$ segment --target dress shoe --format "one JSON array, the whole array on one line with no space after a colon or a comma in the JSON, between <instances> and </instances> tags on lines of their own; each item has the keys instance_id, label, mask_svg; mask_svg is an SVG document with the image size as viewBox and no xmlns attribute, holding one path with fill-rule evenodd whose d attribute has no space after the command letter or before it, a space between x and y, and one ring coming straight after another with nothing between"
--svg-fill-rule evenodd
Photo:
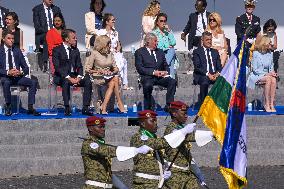
<instances>
[{"instance_id":1,"label":"dress shoe","mask_svg":"<svg viewBox=\"0 0 284 189\"><path fill-rule=\"evenodd\" d=\"M6 105L5 108L5 115L7 116L11 116L12 114L12 109L11 105Z\"/></svg>"},{"instance_id":2,"label":"dress shoe","mask_svg":"<svg viewBox=\"0 0 284 189\"><path fill-rule=\"evenodd\" d=\"M92 112L88 109L84 109L83 107L82 112L82 114L85 115L89 116L93 116L93 112Z\"/></svg>"},{"instance_id":3,"label":"dress shoe","mask_svg":"<svg viewBox=\"0 0 284 189\"><path fill-rule=\"evenodd\" d=\"M27 114L31 114L35 116L40 116L41 114L42 113L38 112L34 109L29 109L27 112Z\"/></svg>"},{"instance_id":4,"label":"dress shoe","mask_svg":"<svg viewBox=\"0 0 284 189\"><path fill-rule=\"evenodd\" d=\"M166 105L165 104L164 111L168 113L169 111L169 107L170 106Z\"/></svg>"},{"instance_id":5,"label":"dress shoe","mask_svg":"<svg viewBox=\"0 0 284 189\"><path fill-rule=\"evenodd\" d=\"M70 107L65 107L64 115L67 116L71 116L72 114L71 115L71 111Z\"/></svg>"}]
</instances>

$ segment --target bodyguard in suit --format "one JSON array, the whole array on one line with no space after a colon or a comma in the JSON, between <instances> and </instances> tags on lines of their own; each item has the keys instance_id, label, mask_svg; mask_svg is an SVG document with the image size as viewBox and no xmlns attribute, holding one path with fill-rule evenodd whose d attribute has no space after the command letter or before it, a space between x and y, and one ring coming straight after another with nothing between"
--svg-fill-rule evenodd
<instances>
[{"instance_id":1,"label":"bodyguard in suit","mask_svg":"<svg viewBox=\"0 0 284 189\"><path fill-rule=\"evenodd\" d=\"M193 75L194 81L194 85L200 85L200 89L199 100L198 105L200 106L203 102L208 93L208 89L209 85L214 83L218 76L221 71L222 67L220 57L218 51L212 48L211 49L212 43L212 35L210 32L206 31L202 34L201 43L202 41L202 46L198 48L193 51L193 57L194 71Z\"/></svg>"},{"instance_id":2,"label":"bodyguard in suit","mask_svg":"<svg viewBox=\"0 0 284 189\"><path fill-rule=\"evenodd\" d=\"M246 33L247 41L250 44L252 44L260 31L261 31L260 22L260 18L252 14L255 8L256 1L254 0L245 0L245 7L246 13L241 15L236 18L235 28L235 32L237 36L237 40L239 43L242 39L245 33Z\"/></svg>"},{"instance_id":3,"label":"bodyguard in suit","mask_svg":"<svg viewBox=\"0 0 284 189\"><path fill-rule=\"evenodd\" d=\"M63 40L63 44L54 48L53 51L52 58L54 65L55 69L54 78L53 80L55 84L62 87L62 92L65 109L65 116L71 116L71 110L69 105L70 95L70 86L84 87L83 99L83 103L82 114L87 115L92 115L92 112L89 111L89 107L91 99L92 85L90 79L87 75L84 78L83 73L83 67L81 61L79 49L76 47L77 43L77 39L75 31L70 29L63 30L61 35Z\"/></svg>"},{"instance_id":4,"label":"bodyguard in suit","mask_svg":"<svg viewBox=\"0 0 284 189\"><path fill-rule=\"evenodd\" d=\"M10 10L5 8L1 6L0 7L0 28L4 28L6 26L5 21L6 15L9 11Z\"/></svg>"},{"instance_id":5,"label":"bodyguard in suit","mask_svg":"<svg viewBox=\"0 0 284 189\"><path fill-rule=\"evenodd\" d=\"M189 52L193 47L199 47L201 43L201 38L202 34L205 30L207 26L208 21L208 17L210 14L210 12L207 12L206 9L207 5L207 1L205 0L196 0L195 6L196 10L196 12L189 15L189 18L187 23L181 35L181 39L185 41L186 41L186 36L188 33L188 48Z\"/></svg>"},{"instance_id":6,"label":"bodyguard in suit","mask_svg":"<svg viewBox=\"0 0 284 189\"><path fill-rule=\"evenodd\" d=\"M157 39L156 35L152 33L148 33L145 37L145 46L138 49L135 53L135 65L137 70L141 77L141 81L143 89L144 99L144 109L148 109L153 110L153 104L154 104L152 96L153 85L159 85L167 88L166 101L166 105L165 109L167 110L167 108L170 102L174 101L174 97L176 90L177 81L169 76L169 68L165 58L165 54L161 49L157 49Z\"/></svg>"},{"instance_id":7,"label":"bodyguard in suit","mask_svg":"<svg viewBox=\"0 0 284 189\"><path fill-rule=\"evenodd\" d=\"M53 28L53 15L54 15L61 12L60 8L56 6L53 4L53 0L43 0L43 3L40 4L36 6L32 9L33 13L33 20L35 31L35 39L36 51L38 51L38 53L43 46L43 60L45 64L45 66L47 66L48 54L48 50L46 40L46 35L47 31Z\"/></svg>"},{"instance_id":8,"label":"bodyguard in suit","mask_svg":"<svg viewBox=\"0 0 284 189\"><path fill-rule=\"evenodd\" d=\"M28 114L32 114L36 116L41 115L32 107L35 102L35 98L37 83L38 82L27 77L26 77L29 73L29 67L28 67L21 50L18 48L13 46L14 40L14 35L11 30L3 29L2 36L3 44L0 48L0 71L1 83L3 87L3 91L6 104L5 109L5 116L12 116L11 101L11 96L10 85L16 85L25 86L29 88L28 97Z\"/></svg>"}]
</instances>

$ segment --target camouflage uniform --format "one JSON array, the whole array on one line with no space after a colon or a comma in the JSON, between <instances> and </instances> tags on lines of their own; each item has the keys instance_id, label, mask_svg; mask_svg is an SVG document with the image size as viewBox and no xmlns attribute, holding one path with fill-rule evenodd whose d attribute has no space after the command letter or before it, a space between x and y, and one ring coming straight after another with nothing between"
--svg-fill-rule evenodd
<instances>
[{"instance_id":1,"label":"camouflage uniform","mask_svg":"<svg viewBox=\"0 0 284 189\"><path fill-rule=\"evenodd\" d=\"M166 181L166 185L173 189L198 189L199 187L197 180L194 174L190 170L183 170L179 168L177 168L173 166L171 169L172 174L170 178ZM165 151L165 160L171 162L176 154L178 150L178 148L181 148L177 158L176 159L174 163L174 165L181 167L187 167L191 165L191 160L192 158L190 150L191 146L190 142L195 141L194 137L194 133L190 133L187 137L182 145L177 148L174 149L170 147L167 147ZM185 126L178 125L172 122L166 127L164 134L165 135L172 133L175 129L176 130L183 128Z\"/></svg>"},{"instance_id":2,"label":"camouflage uniform","mask_svg":"<svg viewBox=\"0 0 284 189\"><path fill-rule=\"evenodd\" d=\"M103 183L112 184L111 158L115 157L116 155L116 147L105 144L103 140L101 140L94 136L90 136L83 142L82 146L81 153L85 170L84 175L87 180L95 181ZM84 189L101 189L102 187L93 186L85 184L83 188ZM90 147L93 146L93 148Z\"/></svg>"},{"instance_id":3,"label":"camouflage uniform","mask_svg":"<svg viewBox=\"0 0 284 189\"><path fill-rule=\"evenodd\" d=\"M139 154L133 158L134 164L133 173L134 171L133 182L133 189L156 189L158 188L159 180L148 179L135 176L135 173L142 173L152 175L160 176L160 171L159 166L157 160L157 153L158 153L163 163L163 153L161 149L168 147L168 144L165 139L157 138L156 139L156 135L152 134L153 138L151 136L143 134L140 129L139 133L138 133L132 136L131 140L130 141L130 146L137 147L144 145L148 145L150 147L155 150L147 154ZM164 186L163 188L168 188Z\"/></svg>"}]
</instances>

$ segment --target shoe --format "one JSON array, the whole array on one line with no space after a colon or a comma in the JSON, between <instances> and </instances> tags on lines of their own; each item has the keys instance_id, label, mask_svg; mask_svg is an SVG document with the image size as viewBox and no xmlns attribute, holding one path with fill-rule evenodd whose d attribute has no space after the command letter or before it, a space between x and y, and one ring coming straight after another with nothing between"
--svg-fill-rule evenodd
<instances>
[{"instance_id":1,"label":"shoe","mask_svg":"<svg viewBox=\"0 0 284 189\"><path fill-rule=\"evenodd\" d=\"M126 114L127 112L127 110L121 111L118 107L117 109L118 113L122 114Z\"/></svg>"},{"instance_id":2,"label":"shoe","mask_svg":"<svg viewBox=\"0 0 284 189\"><path fill-rule=\"evenodd\" d=\"M64 115L67 116L71 116L72 114L71 115L71 111L70 107L65 107Z\"/></svg>"},{"instance_id":3,"label":"shoe","mask_svg":"<svg viewBox=\"0 0 284 189\"><path fill-rule=\"evenodd\" d=\"M271 112L277 112L274 106L271 106Z\"/></svg>"},{"instance_id":4,"label":"shoe","mask_svg":"<svg viewBox=\"0 0 284 189\"><path fill-rule=\"evenodd\" d=\"M11 116L12 114L12 108L11 103L10 105L6 105L5 108L5 116Z\"/></svg>"},{"instance_id":5,"label":"shoe","mask_svg":"<svg viewBox=\"0 0 284 189\"><path fill-rule=\"evenodd\" d=\"M269 106L264 105L264 108L266 112L271 112L271 110Z\"/></svg>"},{"instance_id":6,"label":"shoe","mask_svg":"<svg viewBox=\"0 0 284 189\"><path fill-rule=\"evenodd\" d=\"M89 116L93 116L93 112L92 112L88 109L83 108L82 110L82 114L85 115Z\"/></svg>"},{"instance_id":7,"label":"shoe","mask_svg":"<svg viewBox=\"0 0 284 189\"><path fill-rule=\"evenodd\" d=\"M40 116L41 114L42 113L38 112L34 109L29 109L27 112L27 114L31 114L35 116Z\"/></svg>"}]
</instances>

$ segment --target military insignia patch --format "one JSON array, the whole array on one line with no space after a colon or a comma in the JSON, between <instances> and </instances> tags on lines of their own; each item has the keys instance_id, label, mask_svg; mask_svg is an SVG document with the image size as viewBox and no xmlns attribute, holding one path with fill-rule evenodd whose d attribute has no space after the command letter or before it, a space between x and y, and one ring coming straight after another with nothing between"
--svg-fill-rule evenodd
<instances>
[{"instance_id":1,"label":"military insignia patch","mask_svg":"<svg viewBox=\"0 0 284 189\"><path fill-rule=\"evenodd\" d=\"M141 135L140 139L143 141L145 141L149 139L149 137L145 135Z\"/></svg>"},{"instance_id":2,"label":"military insignia patch","mask_svg":"<svg viewBox=\"0 0 284 189\"><path fill-rule=\"evenodd\" d=\"M96 149L100 146L96 143L94 142L90 144L90 146L92 149Z\"/></svg>"},{"instance_id":3,"label":"military insignia patch","mask_svg":"<svg viewBox=\"0 0 284 189\"><path fill-rule=\"evenodd\" d=\"M95 124L98 125L100 124L100 120L95 120Z\"/></svg>"},{"instance_id":4,"label":"military insignia patch","mask_svg":"<svg viewBox=\"0 0 284 189\"><path fill-rule=\"evenodd\" d=\"M151 118L151 113L146 113L145 116L149 118L150 116Z\"/></svg>"}]
</instances>

